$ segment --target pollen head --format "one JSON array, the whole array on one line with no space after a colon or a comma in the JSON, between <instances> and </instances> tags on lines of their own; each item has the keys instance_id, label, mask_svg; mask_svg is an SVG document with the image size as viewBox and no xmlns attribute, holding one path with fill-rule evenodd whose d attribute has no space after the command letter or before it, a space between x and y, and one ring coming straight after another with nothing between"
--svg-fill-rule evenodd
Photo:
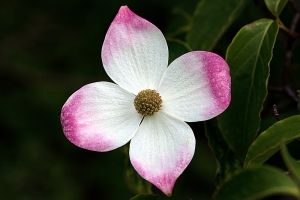
<instances>
[{"instance_id":1,"label":"pollen head","mask_svg":"<svg viewBox=\"0 0 300 200\"><path fill-rule=\"evenodd\" d=\"M134 104L135 108L139 114L146 116L150 116L157 112L158 112L162 105L162 99L160 95L156 91L156 90L147 89L139 92L137 96L136 96L134 100Z\"/></svg>"}]
</instances>

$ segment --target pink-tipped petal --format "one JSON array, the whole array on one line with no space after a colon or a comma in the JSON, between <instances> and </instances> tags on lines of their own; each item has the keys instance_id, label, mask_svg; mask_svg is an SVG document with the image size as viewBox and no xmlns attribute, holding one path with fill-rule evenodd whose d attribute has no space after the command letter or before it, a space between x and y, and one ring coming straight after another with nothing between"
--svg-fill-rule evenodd
<instances>
[{"instance_id":1,"label":"pink-tipped petal","mask_svg":"<svg viewBox=\"0 0 300 200\"><path fill-rule=\"evenodd\" d=\"M82 148L95 151L108 151L119 147L125 144L133 137L137 130L142 119L142 116L137 113L133 105L134 95L126 91L115 84L106 82L99 82L86 85L71 95L63 107L61 113L61 123L66 137L74 144Z\"/></svg>"},{"instance_id":2,"label":"pink-tipped petal","mask_svg":"<svg viewBox=\"0 0 300 200\"><path fill-rule=\"evenodd\" d=\"M167 113L180 119L188 122L208 120L222 113L229 105L231 98L230 88L231 80L229 68L225 60L216 54L204 51L194 51L183 55L172 62L164 75L158 90L163 100L162 110Z\"/></svg>"},{"instance_id":3,"label":"pink-tipped petal","mask_svg":"<svg viewBox=\"0 0 300 200\"><path fill-rule=\"evenodd\" d=\"M159 29L151 23L135 14L126 6L122 6L109 28L104 41L102 49L102 59L104 67L107 73L113 81L128 91L136 94L144 89L156 89L163 74L167 67L168 61L168 50L166 41L163 35Z\"/></svg>"},{"instance_id":4,"label":"pink-tipped petal","mask_svg":"<svg viewBox=\"0 0 300 200\"><path fill-rule=\"evenodd\" d=\"M189 126L184 122L162 112L159 112L149 117L145 117L138 131L131 141L129 154L132 165L141 176L142 177L150 182L167 195L171 196L173 187L177 179L188 165L193 157L195 149L195 140L193 132Z\"/></svg>"}]
</instances>

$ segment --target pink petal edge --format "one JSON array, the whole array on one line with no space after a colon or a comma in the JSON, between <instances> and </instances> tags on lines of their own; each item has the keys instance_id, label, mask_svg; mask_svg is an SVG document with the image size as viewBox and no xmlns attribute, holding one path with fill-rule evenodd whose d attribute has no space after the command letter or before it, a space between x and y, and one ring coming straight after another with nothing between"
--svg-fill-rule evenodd
<instances>
[{"instance_id":1,"label":"pink petal edge","mask_svg":"<svg viewBox=\"0 0 300 200\"><path fill-rule=\"evenodd\" d=\"M214 98L215 103L215 107L212 107L210 111L207 112L209 113L216 113L220 114L221 113L229 106L231 99L231 84L230 69L228 65L224 59L218 55L214 53L210 52L205 52L202 56L202 61L204 64L204 68L206 76L209 81L210 90Z\"/></svg>"},{"instance_id":2,"label":"pink petal edge","mask_svg":"<svg viewBox=\"0 0 300 200\"><path fill-rule=\"evenodd\" d=\"M89 150L103 152L112 150L124 145L131 139L137 130L142 119L142 116L137 113L133 104L134 95L124 90L114 83L104 82L99 82L93 83L84 86L71 95L64 105L61 112L61 122L64 133L68 140L77 146Z\"/></svg>"},{"instance_id":3,"label":"pink petal edge","mask_svg":"<svg viewBox=\"0 0 300 200\"><path fill-rule=\"evenodd\" d=\"M104 68L109 77L118 85L131 93L136 94L144 89L156 89L163 74L168 64L168 49L166 41L162 33L155 25L132 12L127 6L122 6L110 26L107 32L103 43L101 55Z\"/></svg>"},{"instance_id":4,"label":"pink petal edge","mask_svg":"<svg viewBox=\"0 0 300 200\"><path fill-rule=\"evenodd\" d=\"M141 176L143 178L149 181L168 196L171 196L174 185L177 179L183 172L189 164L194 154L195 148L195 138L192 129L184 122L174 117L162 112L160 112L150 117L145 117L138 130L138 131L132 139L130 145L129 155L131 163L135 169Z\"/></svg>"},{"instance_id":5,"label":"pink petal edge","mask_svg":"<svg viewBox=\"0 0 300 200\"><path fill-rule=\"evenodd\" d=\"M183 172L183 170L180 172L176 171L176 169L185 169L189 164L193 156L194 155L186 154L182 154L178 160L177 159L176 164L174 170L169 170L171 171L167 173L163 173L159 175L154 176L150 176L147 172L143 167L143 165L136 161L132 159L131 158L131 162L135 169L140 175L142 177L150 182L163 192L165 194L169 197L172 196L172 192L176 181L178 178Z\"/></svg>"},{"instance_id":6,"label":"pink petal edge","mask_svg":"<svg viewBox=\"0 0 300 200\"><path fill-rule=\"evenodd\" d=\"M231 80L228 66L225 60L219 56L213 53L204 51L192 51L181 56L172 62L165 73L158 88L158 91L162 97L163 101L162 110L163 111L184 121L189 122L204 121L212 118L218 115L228 107L231 98L230 89Z\"/></svg>"},{"instance_id":7,"label":"pink petal edge","mask_svg":"<svg viewBox=\"0 0 300 200\"><path fill-rule=\"evenodd\" d=\"M195 62L202 63L202 68L203 72L198 72L199 74L203 74L205 79L208 84L207 86L210 92L210 96L212 96L212 101L210 102L211 106L206 108L205 109L206 116L206 120L210 119L220 114L229 106L231 99L231 84L230 69L228 65L224 59L220 56L214 53L205 51L192 51L181 56L182 66L191 66L192 68L187 68L184 70L189 70L191 69L194 74L196 72L192 69L196 65L190 62Z\"/></svg>"},{"instance_id":8,"label":"pink petal edge","mask_svg":"<svg viewBox=\"0 0 300 200\"><path fill-rule=\"evenodd\" d=\"M76 91L72 96L71 95L63 107L61 113L61 122L64 134L70 142L81 148L96 151L106 151L107 149L111 149L114 145L113 141L112 141L100 134L96 135L89 139L87 138L83 141L80 131L86 129L92 125L88 122L79 122L76 115L75 115L81 107L82 100L85 98L84 89L87 86L83 86L80 90Z\"/></svg>"},{"instance_id":9,"label":"pink petal edge","mask_svg":"<svg viewBox=\"0 0 300 200\"><path fill-rule=\"evenodd\" d=\"M107 32L106 35L107 40L105 40L102 49L102 61L105 66L110 66L108 63L113 62L111 52L121 50L118 48L121 48L125 46L132 46L132 41L123 39L125 40L120 41L120 37L122 37L118 31L119 26L130 25L132 26L130 28L134 29L134 31L146 31L150 28L151 28L149 25L150 23L133 12L126 6L122 6L119 10ZM122 36L125 37L127 36Z\"/></svg>"}]
</instances>

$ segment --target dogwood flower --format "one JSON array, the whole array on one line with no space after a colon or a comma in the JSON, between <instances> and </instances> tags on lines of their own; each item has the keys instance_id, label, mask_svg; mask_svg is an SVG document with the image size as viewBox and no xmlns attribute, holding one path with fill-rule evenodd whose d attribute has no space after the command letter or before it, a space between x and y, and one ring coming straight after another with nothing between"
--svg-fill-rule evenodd
<instances>
[{"instance_id":1,"label":"dogwood flower","mask_svg":"<svg viewBox=\"0 0 300 200\"><path fill-rule=\"evenodd\" d=\"M151 23L135 14L126 6L122 6L111 24L105 37L101 55L105 71L115 83L105 82L92 83L84 86L70 96L64 105L61 112L61 122L65 136L73 143L79 147L90 150L102 152L113 150L126 144L131 140L129 154L131 163L137 172L145 179L152 183L168 196L172 194L173 187L177 179L188 165L193 157L195 149L195 138L192 130L186 122L192 122L208 120L223 112L228 107L231 98L230 91L231 80L227 63L219 56L213 53L204 51L195 51L187 53L176 59L168 67L168 49L166 41L160 30Z\"/></svg>"}]
</instances>

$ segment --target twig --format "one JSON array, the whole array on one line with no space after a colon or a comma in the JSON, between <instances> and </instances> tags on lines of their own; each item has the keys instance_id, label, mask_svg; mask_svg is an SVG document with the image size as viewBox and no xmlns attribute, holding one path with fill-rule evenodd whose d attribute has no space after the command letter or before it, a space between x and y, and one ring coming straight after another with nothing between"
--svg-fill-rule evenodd
<instances>
[{"instance_id":1,"label":"twig","mask_svg":"<svg viewBox=\"0 0 300 200\"><path fill-rule=\"evenodd\" d=\"M296 5L294 1L295 0L289 0L289 2L291 5L294 11L294 12L298 12L297 6Z\"/></svg>"},{"instance_id":2,"label":"twig","mask_svg":"<svg viewBox=\"0 0 300 200\"><path fill-rule=\"evenodd\" d=\"M296 102L300 101L299 100L299 99L292 89L291 89L289 85L286 85L285 88L284 87L286 93Z\"/></svg>"},{"instance_id":3,"label":"twig","mask_svg":"<svg viewBox=\"0 0 300 200\"><path fill-rule=\"evenodd\" d=\"M268 91L275 92L281 92L282 93L286 91L281 87L276 87L268 86Z\"/></svg>"},{"instance_id":4,"label":"twig","mask_svg":"<svg viewBox=\"0 0 300 200\"><path fill-rule=\"evenodd\" d=\"M283 22L278 18L277 17L279 28L280 28L286 32L291 36L296 39L300 37L300 34L296 33L298 32L293 31L285 26ZM294 19L298 20L297 18Z\"/></svg>"},{"instance_id":5,"label":"twig","mask_svg":"<svg viewBox=\"0 0 300 200\"><path fill-rule=\"evenodd\" d=\"M289 77L290 73L289 72L292 65L292 52L294 43L297 38L299 38L299 34L295 32L300 19L300 14L294 0L289 0L289 2L291 5L295 13L289 31L290 32L289 37L287 43L287 48L285 57L284 70L283 78L284 80L284 89L287 94L296 102L298 102L298 98L294 91L291 88L289 82L290 78Z\"/></svg>"},{"instance_id":6,"label":"twig","mask_svg":"<svg viewBox=\"0 0 300 200\"><path fill-rule=\"evenodd\" d=\"M279 115L277 109L276 105L274 103L273 108L274 115L277 121L280 121L281 120Z\"/></svg>"},{"instance_id":7,"label":"twig","mask_svg":"<svg viewBox=\"0 0 300 200\"><path fill-rule=\"evenodd\" d=\"M274 103L273 108L274 115L277 121L281 121L280 116L278 112L276 104L275 105ZM300 137L298 137L297 140L300 141Z\"/></svg>"},{"instance_id":8,"label":"twig","mask_svg":"<svg viewBox=\"0 0 300 200\"><path fill-rule=\"evenodd\" d=\"M297 34L297 37L299 37L299 34L295 32L296 30L297 25L299 21L300 15L300 13L298 12L297 12L294 17L291 25L290 31L293 33Z\"/></svg>"}]
</instances>

